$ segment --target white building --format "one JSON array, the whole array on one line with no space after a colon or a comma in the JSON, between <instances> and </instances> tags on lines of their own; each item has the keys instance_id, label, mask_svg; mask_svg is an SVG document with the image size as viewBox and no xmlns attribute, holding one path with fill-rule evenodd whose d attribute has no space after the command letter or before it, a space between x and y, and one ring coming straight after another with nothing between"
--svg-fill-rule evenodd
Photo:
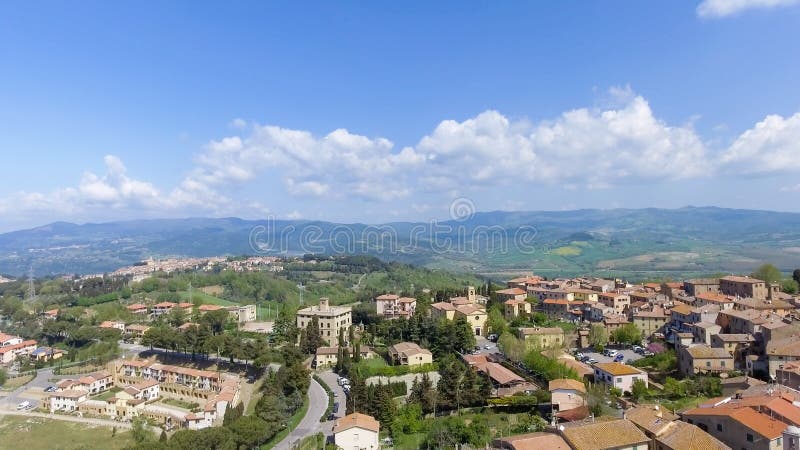
<instances>
[{"instance_id":1,"label":"white building","mask_svg":"<svg viewBox=\"0 0 800 450\"><path fill-rule=\"evenodd\" d=\"M648 374L645 372L631 366L615 362L608 363L599 363L594 365L595 373L595 381L598 383L603 383L619 389L623 392L631 392L634 381L638 379L642 379L647 387L648 383Z\"/></svg>"},{"instance_id":2,"label":"white building","mask_svg":"<svg viewBox=\"0 0 800 450\"><path fill-rule=\"evenodd\" d=\"M52 412L57 410L72 411L76 411L78 408L78 404L87 400L88 392L81 390L66 390L53 393L50 397L50 411Z\"/></svg>"},{"instance_id":3,"label":"white building","mask_svg":"<svg viewBox=\"0 0 800 450\"><path fill-rule=\"evenodd\" d=\"M335 443L338 448L344 450L376 450L380 448L379 443L379 437L380 425L378 421L371 416L359 413L352 413L336 421L333 430Z\"/></svg>"}]
</instances>

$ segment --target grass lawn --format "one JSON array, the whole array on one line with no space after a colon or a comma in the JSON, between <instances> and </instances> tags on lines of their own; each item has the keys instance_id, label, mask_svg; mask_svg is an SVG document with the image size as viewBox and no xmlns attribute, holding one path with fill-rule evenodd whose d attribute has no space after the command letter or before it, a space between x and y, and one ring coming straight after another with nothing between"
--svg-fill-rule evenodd
<instances>
[{"instance_id":1,"label":"grass lawn","mask_svg":"<svg viewBox=\"0 0 800 450\"><path fill-rule=\"evenodd\" d=\"M34 377L34 375L27 375L19 377L10 378L2 385L2 389L10 391L18 388L30 382Z\"/></svg>"},{"instance_id":2,"label":"grass lawn","mask_svg":"<svg viewBox=\"0 0 800 450\"><path fill-rule=\"evenodd\" d=\"M303 406L289 420L286 427L278 433L268 442L261 447L261 450L270 450L293 430L294 430L305 415L309 407L308 397L306 395Z\"/></svg>"},{"instance_id":3,"label":"grass lawn","mask_svg":"<svg viewBox=\"0 0 800 450\"><path fill-rule=\"evenodd\" d=\"M203 304L211 304L223 306L230 306L237 305L237 303L210 295L198 290L193 290L191 296L193 301L198 300ZM188 291L179 291L178 294L182 301L189 301L190 296Z\"/></svg>"},{"instance_id":4,"label":"grass lawn","mask_svg":"<svg viewBox=\"0 0 800 450\"><path fill-rule=\"evenodd\" d=\"M200 407L199 403L193 402L189 402L177 399L171 398L162 398L161 402L167 405L175 406L176 407L189 410L193 410Z\"/></svg>"},{"instance_id":5,"label":"grass lawn","mask_svg":"<svg viewBox=\"0 0 800 450\"><path fill-rule=\"evenodd\" d=\"M260 378L255 382L250 390L251 394L249 398L245 399L246 405L244 415L252 415L254 412L255 406L263 395L261 388L266 378L266 376ZM244 387L243 390L244 393Z\"/></svg>"},{"instance_id":6,"label":"grass lawn","mask_svg":"<svg viewBox=\"0 0 800 450\"><path fill-rule=\"evenodd\" d=\"M427 433L416 433L412 434L402 434L395 439L394 440L394 449L417 449L421 446L425 439Z\"/></svg>"},{"instance_id":7,"label":"grass lawn","mask_svg":"<svg viewBox=\"0 0 800 450\"><path fill-rule=\"evenodd\" d=\"M690 408L697 407L701 403L705 402L710 398L702 396L696 397L691 397L687 396L676 400L661 400L660 404L672 411L679 411L684 410Z\"/></svg>"},{"instance_id":8,"label":"grass lawn","mask_svg":"<svg viewBox=\"0 0 800 450\"><path fill-rule=\"evenodd\" d=\"M0 419L0 449L50 449L54 450L88 448L98 448L98 443L102 443L102 448L112 450L123 449L133 444L133 440L130 432L119 429L112 438L112 428L31 417L5 416Z\"/></svg>"},{"instance_id":9,"label":"grass lawn","mask_svg":"<svg viewBox=\"0 0 800 450\"><path fill-rule=\"evenodd\" d=\"M117 393L123 390L121 387L116 386L106 391L92 398L95 400L107 400L111 398Z\"/></svg>"}]
</instances>

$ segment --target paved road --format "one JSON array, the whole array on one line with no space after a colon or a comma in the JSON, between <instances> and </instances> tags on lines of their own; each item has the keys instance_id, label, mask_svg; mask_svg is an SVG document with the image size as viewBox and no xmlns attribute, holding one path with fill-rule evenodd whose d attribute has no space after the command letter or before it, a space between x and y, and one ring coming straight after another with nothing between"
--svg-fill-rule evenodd
<instances>
[{"instance_id":1,"label":"paved road","mask_svg":"<svg viewBox=\"0 0 800 450\"><path fill-rule=\"evenodd\" d=\"M324 431L320 419L327 409L328 403L328 396L325 390L317 381L312 378L308 391L309 403L309 407L306 414L295 429L273 448L276 450L290 450L292 446L305 437Z\"/></svg>"},{"instance_id":2,"label":"paved road","mask_svg":"<svg viewBox=\"0 0 800 450\"><path fill-rule=\"evenodd\" d=\"M41 406L45 396L49 395L43 391L46 387L54 385L48 379L59 377L53 375L53 368L47 368L38 370L35 378L28 383L10 392L4 398L0 398L0 410L15 410L17 405L25 399L31 403L31 409Z\"/></svg>"},{"instance_id":3,"label":"paved road","mask_svg":"<svg viewBox=\"0 0 800 450\"><path fill-rule=\"evenodd\" d=\"M340 404L337 410L333 411L337 418L344 417L346 410L346 396L342 387L338 383L338 375L329 369L318 373L318 375L329 387L334 393L334 402Z\"/></svg>"},{"instance_id":4,"label":"paved road","mask_svg":"<svg viewBox=\"0 0 800 450\"><path fill-rule=\"evenodd\" d=\"M584 355L594 359L602 363L610 362L614 361L612 357L605 356L601 353L599 353L586 349L581 351ZM632 349L619 349L618 352L624 355L623 362L634 361L642 358L643 356L634 352Z\"/></svg>"}]
</instances>

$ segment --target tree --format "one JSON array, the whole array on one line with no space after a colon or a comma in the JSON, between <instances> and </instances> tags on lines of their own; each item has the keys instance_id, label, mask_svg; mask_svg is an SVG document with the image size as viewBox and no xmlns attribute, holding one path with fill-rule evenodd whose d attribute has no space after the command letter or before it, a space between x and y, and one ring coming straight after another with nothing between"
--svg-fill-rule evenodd
<instances>
[{"instance_id":1,"label":"tree","mask_svg":"<svg viewBox=\"0 0 800 450\"><path fill-rule=\"evenodd\" d=\"M630 323L618 328L612 332L612 340L615 342L625 344L637 344L641 342L642 336L642 332L633 324Z\"/></svg>"},{"instance_id":2,"label":"tree","mask_svg":"<svg viewBox=\"0 0 800 450\"><path fill-rule=\"evenodd\" d=\"M174 327L178 327L182 325L186 320L186 315L184 309L179 307L173 307L170 311L167 317L167 322Z\"/></svg>"},{"instance_id":3,"label":"tree","mask_svg":"<svg viewBox=\"0 0 800 450\"><path fill-rule=\"evenodd\" d=\"M500 306L493 306L489 311L487 321L488 327L491 332L500 336L505 332L507 328L507 324L504 317L502 312Z\"/></svg>"},{"instance_id":4,"label":"tree","mask_svg":"<svg viewBox=\"0 0 800 450\"><path fill-rule=\"evenodd\" d=\"M132 422L132 436L135 442L139 444L145 443L151 439L152 435L147 428L147 423L144 417L140 416L135 416Z\"/></svg>"},{"instance_id":5,"label":"tree","mask_svg":"<svg viewBox=\"0 0 800 450\"><path fill-rule=\"evenodd\" d=\"M603 346L607 345L608 341L608 334L605 328L601 325L593 324L590 329L589 336L588 335L590 345L595 346Z\"/></svg>"},{"instance_id":6,"label":"tree","mask_svg":"<svg viewBox=\"0 0 800 450\"><path fill-rule=\"evenodd\" d=\"M665 382L663 391L665 395L669 398L673 399L682 398L686 396L686 386L681 382L671 377L667 377Z\"/></svg>"},{"instance_id":7,"label":"tree","mask_svg":"<svg viewBox=\"0 0 800 450\"><path fill-rule=\"evenodd\" d=\"M305 354L315 354L318 348L324 345L324 341L320 333L318 317L314 316L307 326L303 333L301 333L300 346L300 350Z\"/></svg>"},{"instance_id":8,"label":"tree","mask_svg":"<svg viewBox=\"0 0 800 450\"><path fill-rule=\"evenodd\" d=\"M797 294L800 289L800 285L798 285L798 282L793 279L787 278L782 281L781 289L784 293L793 294Z\"/></svg>"},{"instance_id":9,"label":"tree","mask_svg":"<svg viewBox=\"0 0 800 450\"><path fill-rule=\"evenodd\" d=\"M792 276L793 280L800 285L800 268L793 270Z\"/></svg>"},{"instance_id":10,"label":"tree","mask_svg":"<svg viewBox=\"0 0 800 450\"><path fill-rule=\"evenodd\" d=\"M416 403L420 405L423 414L428 414L433 412L436 404L436 392L433 388L433 384L427 372L422 374L421 380L416 377L413 383L410 394L408 399L408 403Z\"/></svg>"},{"instance_id":11,"label":"tree","mask_svg":"<svg viewBox=\"0 0 800 450\"><path fill-rule=\"evenodd\" d=\"M644 380L637 378L633 383L631 389L631 397L634 402L640 402L638 401L648 394L648 390Z\"/></svg>"},{"instance_id":12,"label":"tree","mask_svg":"<svg viewBox=\"0 0 800 450\"><path fill-rule=\"evenodd\" d=\"M2 385L6 382L7 378L7 374L3 368L0 368L0 385Z\"/></svg>"},{"instance_id":13,"label":"tree","mask_svg":"<svg viewBox=\"0 0 800 450\"><path fill-rule=\"evenodd\" d=\"M752 277L765 281L768 285L772 283L777 283L781 281L783 277L779 269L771 264L762 264L756 271L751 274Z\"/></svg>"}]
</instances>

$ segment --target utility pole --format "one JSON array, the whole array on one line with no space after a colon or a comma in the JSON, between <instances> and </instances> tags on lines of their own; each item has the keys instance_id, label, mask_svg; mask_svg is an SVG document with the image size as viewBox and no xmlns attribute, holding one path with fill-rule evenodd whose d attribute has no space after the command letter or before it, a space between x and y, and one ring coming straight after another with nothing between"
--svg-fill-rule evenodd
<instances>
[{"instance_id":1,"label":"utility pole","mask_svg":"<svg viewBox=\"0 0 800 450\"><path fill-rule=\"evenodd\" d=\"M29 268L28 280L28 284L29 300L33 300L36 296L33 269L32 264Z\"/></svg>"}]
</instances>

